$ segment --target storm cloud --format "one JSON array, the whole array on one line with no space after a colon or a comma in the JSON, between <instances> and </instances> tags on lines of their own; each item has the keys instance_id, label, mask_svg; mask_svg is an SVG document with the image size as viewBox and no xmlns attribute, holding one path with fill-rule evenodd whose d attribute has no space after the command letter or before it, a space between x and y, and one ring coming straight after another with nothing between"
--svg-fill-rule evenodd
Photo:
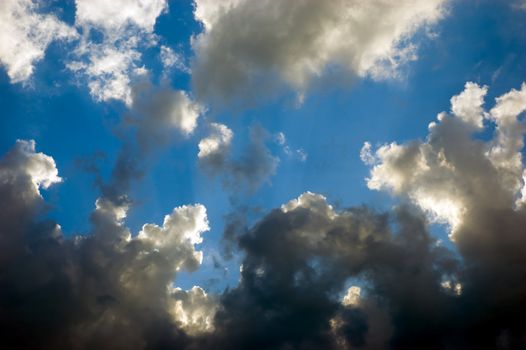
<instances>
[{"instance_id":1,"label":"storm cloud","mask_svg":"<svg viewBox=\"0 0 526 350\"><path fill-rule=\"evenodd\" d=\"M183 270L195 270L202 261L202 254L194 246L202 241L201 234L209 229L205 207L199 204L177 207L166 216L163 225L147 224L134 236L123 224L127 209L126 204L118 205L105 198L98 199L92 217L92 230L89 234L65 238L58 223L44 219L46 208L40 190L60 181L53 158L37 152L33 141L18 141L14 147L0 162L0 191L4 204L0 213L0 326L2 337L2 347L55 349L60 348L85 349L97 347L105 349L160 348L164 345L181 346L186 343L186 335L178 326L184 327L185 320L179 318L175 307L182 294L171 287L176 273Z\"/></svg>"},{"instance_id":2,"label":"storm cloud","mask_svg":"<svg viewBox=\"0 0 526 350\"><path fill-rule=\"evenodd\" d=\"M463 92L451 99L451 114L443 113L431 125L427 140L380 146L375 150L366 143L361 156L372 168L368 184L372 189L387 190L407 202L385 213L362 207L335 209L323 195L307 192L266 214L250 227L237 227L237 234L224 236L243 255L239 284L218 294L208 294L198 286L186 291L176 287L178 271L198 269L203 257L196 248L208 226L205 209L201 204L177 207L165 217L163 225L147 224L135 235L123 224L128 206L100 197L92 216L92 231L87 235L65 238L58 224L44 219L46 206L39 191L61 181L52 158L36 151L34 142L20 140L0 162L1 192L6 204L1 211L1 328L6 342L27 347L114 348L251 349L520 349L526 345L526 210L523 197L522 135L526 85L499 96L488 112L483 106L488 88L468 82ZM445 223L456 250L448 249L428 231L432 222ZM480 138L475 135L495 123L492 137ZM221 143L208 142L201 150L216 151Z\"/></svg>"},{"instance_id":3,"label":"storm cloud","mask_svg":"<svg viewBox=\"0 0 526 350\"><path fill-rule=\"evenodd\" d=\"M184 350L453 349L492 349L507 350L526 349L526 169L523 161L526 107L526 83L510 86L491 102L487 96L504 85L505 63L492 73L495 87L463 80L445 110L429 123L426 138L388 143L365 142L359 155L368 174L362 185L392 195L395 205L379 210L366 205L346 207L332 203L357 203L352 198L336 199L308 191L309 186L335 192L351 185L345 176L330 186L323 186L332 178L308 167L311 153L317 161L348 158L330 158L318 142L296 150L296 143L321 136L349 137L334 128L356 125L355 138L365 124L331 119L321 131L321 119L355 107L360 116L378 95L369 100L359 95L346 110L342 101L321 101L305 118L287 122L277 120L224 125L216 101L233 107L256 99L295 94L300 102L312 86L325 77L359 78L374 81L404 78L406 64L417 59L419 42L440 37L433 30L449 12L449 0L221 0L197 0L176 9L183 11L157 26L159 18L169 10L167 0L75 0L60 5L29 0L0 0L0 61L9 83L29 84L38 63L53 42L70 43L52 55L61 54L72 80L84 82L94 102L122 101L93 110L78 95L65 93L56 105L34 93L8 102L5 110L19 118L11 131L42 138L39 148L34 140L18 140L0 159L0 349L180 349ZM74 111L78 100L88 116L116 106L121 116L113 131L121 146L117 151L99 130L87 130L88 140L109 151L115 161L108 174L93 166L98 193L82 232L67 232L53 216L68 215L75 208L56 214L51 205L49 190L69 180L56 165L67 164L70 153L48 155L39 150L75 138L77 129L62 140L63 129L50 115ZM145 187L135 187L158 154L163 166L174 160L158 151L182 141L193 144L176 155L192 165L169 177L178 192L165 191L166 179L152 185L170 205L165 216L134 227L137 217L127 216ZM220 181L231 208L214 208L227 202L216 188L195 189L195 170ZM295 190L295 195L261 193L262 185L290 174L291 178L280 182L276 192ZM381 88L382 92L403 110L413 107L399 96L416 96ZM207 274L204 285L188 285L189 275L201 269ZM278 105L246 116L254 119L265 112L281 117L282 99ZM288 158L298 160L289 174L278 173L278 165ZM167 23L175 19L186 30L175 34ZM0 95L5 98L29 92L17 87ZM73 191L65 195L67 204L85 198ZM523 8L522 1L512 1L506 7ZM45 79L51 78L55 65L46 68ZM223 215L224 227L215 226L214 220ZM49 115L32 119L29 111ZM424 72L445 72L438 66ZM20 106L27 102L35 105L26 110Z\"/></svg>"}]
</instances>

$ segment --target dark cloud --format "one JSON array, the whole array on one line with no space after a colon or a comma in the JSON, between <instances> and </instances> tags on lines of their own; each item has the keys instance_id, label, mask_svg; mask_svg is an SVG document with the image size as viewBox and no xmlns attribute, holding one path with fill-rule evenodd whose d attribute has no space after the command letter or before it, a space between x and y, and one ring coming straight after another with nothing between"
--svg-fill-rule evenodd
<instances>
[{"instance_id":1,"label":"dark cloud","mask_svg":"<svg viewBox=\"0 0 526 350\"><path fill-rule=\"evenodd\" d=\"M56 224L40 219L44 206L37 187L57 181L52 160L28 148L21 156L16 149L6 156L1 165L3 199L12 204L1 211L2 252L0 288L0 321L4 342L30 348L106 348L271 349L342 349L347 348L440 349L489 348L518 349L524 344L526 273L526 243L522 228L526 222L525 210L485 210L464 225L458 234L460 258L443 247L428 233L426 218L415 209L401 207L390 214L375 213L365 207L336 211L319 195L308 193L272 211L251 228L232 236L245 256L239 285L215 297L208 297L198 286L189 291L167 289L179 268L196 269L201 255L192 248L200 232L207 228L200 206L176 208L165 220L163 226L146 225L135 239L122 223L127 208L101 198L93 215L93 230L89 236L65 239Z\"/></svg>"},{"instance_id":2,"label":"dark cloud","mask_svg":"<svg viewBox=\"0 0 526 350\"><path fill-rule=\"evenodd\" d=\"M412 203L381 214L364 207L335 210L323 196L309 192L271 211L249 228L243 214L230 216L224 238L243 255L239 284L217 295L208 295L199 286L185 291L172 286L178 272L198 269L203 255L195 247L208 227L205 208L200 204L177 207L166 216L162 225L147 224L134 236L123 223L129 203L118 196L102 194L92 215L92 229L88 235L66 238L57 224L46 219L46 206L39 191L61 181L52 158L36 151L34 142L20 140L0 161L0 194L4 204L0 210L0 333L4 348L145 349L518 349L526 348L526 213L522 157L524 127L521 116L526 108L526 85L499 97L489 113L480 108L484 90L469 84L466 92L453 99L453 116L441 114L426 140L382 146L373 154L368 146L362 157L373 166L369 185L388 189ZM456 251L448 250L428 232L429 220L448 219ZM472 135L489 123L495 123L494 137L483 141Z\"/></svg>"},{"instance_id":3,"label":"dark cloud","mask_svg":"<svg viewBox=\"0 0 526 350\"><path fill-rule=\"evenodd\" d=\"M422 339L427 339L425 333L433 324L442 322L443 310L458 297L447 294L441 285L442 277L457 274L458 264L451 253L438 246L426 229L424 217L402 208L393 215L374 213L365 208L357 208L339 212L334 211L321 196L308 193L283 207L272 211L245 235L239 237L239 247L247 254L243 261L240 285L222 295L220 309L216 316L216 331L211 338L226 348L255 349L320 349L363 347L374 344L386 347L391 340L416 344ZM362 280L364 296L354 305L345 305L340 298L351 278ZM380 324L370 324L377 319Z\"/></svg>"},{"instance_id":4,"label":"dark cloud","mask_svg":"<svg viewBox=\"0 0 526 350\"><path fill-rule=\"evenodd\" d=\"M208 229L205 207L199 205L178 207L166 217L162 227L150 224L144 226L140 233L134 238L122 222L126 213L126 207L104 198L98 200L92 217L93 229L89 235L65 239L58 224L44 219L46 207L38 190L60 181L52 158L35 151L34 142L18 141L14 148L0 161L0 193L4 204L0 212L0 325L2 348L67 349L101 349L161 348L165 345L180 347L187 343L187 337L178 325L178 319L170 312L180 296L171 292L170 287L177 270L194 270L201 262L201 253L194 250L194 244L200 243L200 234Z\"/></svg>"}]
</instances>

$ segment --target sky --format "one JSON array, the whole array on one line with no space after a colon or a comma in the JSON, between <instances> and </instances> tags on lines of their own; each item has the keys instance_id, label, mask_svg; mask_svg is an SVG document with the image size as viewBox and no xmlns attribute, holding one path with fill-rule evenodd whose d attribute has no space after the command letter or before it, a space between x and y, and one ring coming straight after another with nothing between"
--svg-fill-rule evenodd
<instances>
[{"instance_id":1,"label":"sky","mask_svg":"<svg viewBox=\"0 0 526 350\"><path fill-rule=\"evenodd\" d=\"M526 174L523 160L526 100L526 3L522 0L340 0L328 1L306 0L5 0L0 3L0 333L7 348L132 349L526 349Z\"/></svg>"}]
</instances>

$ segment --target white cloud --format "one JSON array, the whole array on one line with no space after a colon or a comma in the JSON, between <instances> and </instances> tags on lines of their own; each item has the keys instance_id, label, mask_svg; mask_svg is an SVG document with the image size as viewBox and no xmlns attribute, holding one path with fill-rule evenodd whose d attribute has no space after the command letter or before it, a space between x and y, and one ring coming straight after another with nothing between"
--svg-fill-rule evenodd
<instances>
[{"instance_id":1,"label":"white cloud","mask_svg":"<svg viewBox=\"0 0 526 350\"><path fill-rule=\"evenodd\" d=\"M430 215L433 220L450 224L453 233L471 216L474 210L493 209L506 209L514 206L514 202L520 199L524 170L522 159L523 140L525 129L518 117L526 108L526 84L519 90L514 89L496 99L496 105L487 113L482 107L487 88L473 83L467 83L463 92L451 99L453 115L439 114L437 122L431 123L429 135L425 142L414 141L403 144L393 143L381 146L373 153L369 144L365 144L362 150L362 159L372 167L367 183L369 188L379 190L388 190L397 195L406 196ZM482 130L483 119L495 125L493 138L485 142L473 138L472 132Z\"/></svg>"},{"instance_id":2,"label":"white cloud","mask_svg":"<svg viewBox=\"0 0 526 350\"><path fill-rule=\"evenodd\" d=\"M173 91L170 116L170 123L187 135L191 134L197 126L197 121L202 111L201 106L193 102L184 91Z\"/></svg>"},{"instance_id":3,"label":"white cloud","mask_svg":"<svg viewBox=\"0 0 526 350\"><path fill-rule=\"evenodd\" d=\"M178 270L182 267L192 270L197 268L202 262L202 251L195 251L195 245L202 242L201 234L209 229L208 221L206 213L206 208L202 205L198 204L189 206L181 206L174 209L171 214L165 216L163 226L161 227L154 224L145 224L137 237L138 240L149 245L161 254Z\"/></svg>"},{"instance_id":4,"label":"white cloud","mask_svg":"<svg viewBox=\"0 0 526 350\"><path fill-rule=\"evenodd\" d=\"M320 1L316 0L297 1L277 0L229 0L223 1L195 0L194 17L203 23L205 32L194 38L193 45L196 52L196 59L192 68L194 82L198 95L229 97L235 94L268 88L269 81L277 76L287 85L301 93L305 90L312 79L323 74L326 69L332 66L338 66L358 76L379 79L396 77L400 66L415 58L415 46L411 41L412 36L419 30L435 23L443 16L445 0L361 1L349 0Z\"/></svg>"},{"instance_id":5,"label":"white cloud","mask_svg":"<svg viewBox=\"0 0 526 350\"><path fill-rule=\"evenodd\" d=\"M174 68L183 72L190 73L189 68L186 66L184 58L182 55L176 52L171 48L161 44L160 51L160 58L162 63L165 70L169 70Z\"/></svg>"},{"instance_id":6,"label":"white cloud","mask_svg":"<svg viewBox=\"0 0 526 350\"><path fill-rule=\"evenodd\" d=\"M354 306L358 305L360 301L361 289L360 287L356 286L351 286L347 291L347 292L342 301L342 304L346 306Z\"/></svg>"},{"instance_id":7,"label":"white cloud","mask_svg":"<svg viewBox=\"0 0 526 350\"><path fill-rule=\"evenodd\" d=\"M172 293L172 314L175 320L181 328L185 330L189 334L194 336L204 332L209 332L214 330L214 317L218 307L218 303L217 299L207 294L203 289L198 286L194 286L190 290L186 291L179 288L175 288Z\"/></svg>"},{"instance_id":8,"label":"white cloud","mask_svg":"<svg viewBox=\"0 0 526 350\"><path fill-rule=\"evenodd\" d=\"M74 72L78 73L85 74L88 80L88 86L91 94L96 101L122 100L129 106L132 102L131 78L143 75L144 71L136 67L135 63L140 59L140 53L132 48L116 48L110 45L85 44L87 45L76 53L86 52L86 57L87 61L75 61L68 64L68 68Z\"/></svg>"},{"instance_id":9,"label":"white cloud","mask_svg":"<svg viewBox=\"0 0 526 350\"><path fill-rule=\"evenodd\" d=\"M0 63L6 67L7 73L12 83L17 83L27 81L33 73L34 69L35 63L43 58L46 49L51 42L55 40L74 39L77 35L75 30L59 20L53 15L38 13L38 7L37 3L30 0L2 0L0 3Z\"/></svg>"},{"instance_id":10,"label":"white cloud","mask_svg":"<svg viewBox=\"0 0 526 350\"><path fill-rule=\"evenodd\" d=\"M369 142L365 142L363 146L360 151L360 159L367 165L373 165L375 162L375 158L371 150L372 148L371 144Z\"/></svg>"},{"instance_id":11,"label":"white cloud","mask_svg":"<svg viewBox=\"0 0 526 350\"><path fill-rule=\"evenodd\" d=\"M327 199L323 195L314 193L307 191L299 196L297 199L293 199L286 203L281 206L281 210L285 213L293 211L299 208L307 208L312 211L332 219L337 215L332 206L327 203Z\"/></svg>"},{"instance_id":12,"label":"white cloud","mask_svg":"<svg viewBox=\"0 0 526 350\"><path fill-rule=\"evenodd\" d=\"M14 146L0 163L0 179L2 183L21 181L22 178L27 177L32 185L32 194L36 195L40 195L39 188L45 189L54 184L61 182L62 180L58 175L58 171L55 162L53 158L42 153L35 152L35 141L31 140L27 141L18 139ZM23 192L19 194L23 197Z\"/></svg>"},{"instance_id":13,"label":"white cloud","mask_svg":"<svg viewBox=\"0 0 526 350\"><path fill-rule=\"evenodd\" d=\"M483 125L484 114L483 113L483 108L484 98L487 92L487 86L480 86L471 82L467 82L465 85L465 90L460 94L451 98L451 112L463 120L468 124L472 124L475 128L481 128Z\"/></svg>"},{"instance_id":14,"label":"white cloud","mask_svg":"<svg viewBox=\"0 0 526 350\"><path fill-rule=\"evenodd\" d=\"M217 123L211 123L209 127L210 129L210 135L204 138L199 142L198 146L199 150L198 154L198 158L212 157L213 156L226 157L227 153L228 153L233 136L233 132L225 125Z\"/></svg>"},{"instance_id":15,"label":"white cloud","mask_svg":"<svg viewBox=\"0 0 526 350\"><path fill-rule=\"evenodd\" d=\"M91 26L105 29L105 35L113 36L129 26L135 26L147 32L152 32L157 18L161 13L167 9L167 4L166 0L114 0L110 1L104 0L76 0L76 24L82 26Z\"/></svg>"},{"instance_id":16,"label":"white cloud","mask_svg":"<svg viewBox=\"0 0 526 350\"><path fill-rule=\"evenodd\" d=\"M199 116L205 111L201 106L194 102L184 91L168 89L155 89L147 88L144 94L140 91L133 96L133 111L138 114L138 118L134 121L138 127L138 137L139 141L143 146L147 144L159 144L171 136L170 131L176 129L185 136L189 136L196 128Z\"/></svg>"},{"instance_id":17,"label":"white cloud","mask_svg":"<svg viewBox=\"0 0 526 350\"><path fill-rule=\"evenodd\" d=\"M76 0L76 26L82 28L83 34L82 39L75 52L76 58L67 65L70 69L87 79L91 95L98 101L121 100L129 106L133 103L131 85L132 81L144 76L147 72L141 63L141 54L139 49L152 45L157 41L153 32L155 23L158 16L168 8L165 0L146 1L142 0L124 0L112 1L98 0L94 1ZM98 33L103 37L97 42L91 39L92 35Z\"/></svg>"}]
</instances>

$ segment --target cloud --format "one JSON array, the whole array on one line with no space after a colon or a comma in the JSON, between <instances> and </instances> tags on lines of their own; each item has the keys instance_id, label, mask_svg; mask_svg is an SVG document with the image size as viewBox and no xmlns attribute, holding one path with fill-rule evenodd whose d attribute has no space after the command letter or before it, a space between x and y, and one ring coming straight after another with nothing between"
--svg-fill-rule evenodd
<instances>
[{"instance_id":1,"label":"cloud","mask_svg":"<svg viewBox=\"0 0 526 350\"><path fill-rule=\"evenodd\" d=\"M28 177L32 184L32 192L36 194L40 195L39 188L45 189L54 184L61 182L62 179L58 176L58 171L54 159L42 153L36 153L34 141L17 140L14 147L7 154L1 162L0 173L3 179L8 182L15 181L19 178Z\"/></svg>"},{"instance_id":2,"label":"cloud","mask_svg":"<svg viewBox=\"0 0 526 350\"><path fill-rule=\"evenodd\" d=\"M176 320L181 328L191 335L200 335L214 330L214 317L218 304L215 297L208 294L200 287L194 285L190 290L186 291L179 288L175 288L172 293L173 306L172 309Z\"/></svg>"},{"instance_id":3,"label":"cloud","mask_svg":"<svg viewBox=\"0 0 526 350\"><path fill-rule=\"evenodd\" d=\"M371 173L367 183L369 188L377 190L388 190L397 195L407 196L411 201L430 214L436 221L448 223L453 229L453 235L460 228L472 211L479 207L490 209L512 209L523 184L523 172L522 155L524 126L518 117L526 108L526 85L523 83L521 90L512 90L497 99L494 107L488 113L481 107L488 87L481 87L473 83L467 83L463 92L451 99L453 114L439 113L437 122L432 122L429 127L429 135L425 141L413 141L401 145L393 143L380 146L374 153L370 149L370 144L366 143L362 151L362 158L372 166ZM479 140L473 137L474 131L482 131L484 121L488 127L495 125L494 137L486 141Z\"/></svg>"},{"instance_id":4,"label":"cloud","mask_svg":"<svg viewBox=\"0 0 526 350\"><path fill-rule=\"evenodd\" d=\"M233 237L245 255L242 264L240 285L222 294L215 320L215 331L206 337L209 348L241 348L260 349L291 348L314 349L369 349L478 348L492 343L497 348L520 348L524 346L524 309L526 242L522 230L526 217L524 208L486 208L485 203L473 202L476 207L459 230L456 243L461 257L441 246L428 232L426 218L413 208L399 207L389 213L376 213L365 207L335 210L322 195L307 192L271 212L244 233Z\"/></svg>"},{"instance_id":5,"label":"cloud","mask_svg":"<svg viewBox=\"0 0 526 350\"><path fill-rule=\"evenodd\" d=\"M118 35L120 31L125 29L129 26L135 26L147 32L153 32L154 27L156 20L160 13L166 10L167 4L165 0L144 1L142 0L118 0L109 2L102 0L76 0L76 5L77 9L76 16L76 21L78 25L83 26L87 25L105 29L107 35L112 36ZM116 31L111 33L110 29Z\"/></svg>"},{"instance_id":6,"label":"cloud","mask_svg":"<svg viewBox=\"0 0 526 350\"><path fill-rule=\"evenodd\" d=\"M333 349L362 348L366 349L477 348L492 344L497 348L524 348L526 273L522 267L526 262L526 238L522 229L526 221L526 209L520 199L524 190L522 157L524 128L522 116L526 108L526 84L497 98L493 107L487 113L482 106L486 88L469 82L462 93L451 99L453 115L442 114L431 125L427 140L380 146L374 153L369 142L364 145L361 156L372 168L368 184L372 189L387 190L412 202L414 207L399 207L387 213L376 213L365 207L337 210L321 195L308 192L272 211L245 231L228 237L236 243L244 254L240 284L222 295L215 320L215 331L206 338L210 347L264 349L274 348ZM444 248L429 234L426 213L432 218L450 223L457 253ZM480 137L485 127L493 131L492 137Z\"/></svg>"},{"instance_id":7,"label":"cloud","mask_svg":"<svg viewBox=\"0 0 526 350\"><path fill-rule=\"evenodd\" d=\"M161 44L160 51L159 55L165 72L175 68L176 69L183 72L190 73L190 71L185 62L185 58L180 54L176 52L171 48Z\"/></svg>"},{"instance_id":8,"label":"cloud","mask_svg":"<svg viewBox=\"0 0 526 350\"><path fill-rule=\"evenodd\" d=\"M230 147L231 141L233 137L233 132L224 125L215 123L210 124L210 135L202 139L199 143L199 150L198 157L200 165L207 174L211 176L222 176L224 184L227 188L239 190L245 185L251 191L253 191L263 184L269 177L275 173L279 159L272 154L265 144L269 136L266 130L257 125L251 127L249 143L238 156L232 155Z\"/></svg>"},{"instance_id":9,"label":"cloud","mask_svg":"<svg viewBox=\"0 0 526 350\"><path fill-rule=\"evenodd\" d=\"M172 284L180 270L196 270L203 256L196 247L209 227L204 206L197 204L177 207L166 216L162 225L147 224L135 235L124 224L129 203L104 195L97 200L90 234L66 238L57 224L45 218L45 203L39 191L60 181L53 159L35 150L34 142L20 141L0 162L0 194L6 204L0 211L0 328L3 343L12 347L69 348L119 348L244 349L374 349L483 348L489 344L501 349L525 347L526 239L522 231L526 224L526 207L520 202L522 183L522 114L526 108L526 84L497 98L491 110L478 109L480 98L468 99L462 111L479 111L483 116L483 127L495 126L493 137L481 137L475 133L484 131L464 115L440 114L425 141L384 145L374 151L368 144L361 155L373 166L369 183L413 201L414 206L401 206L382 214L365 207L335 209L323 195L307 192L273 210L247 228L246 222L231 220L234 232L226 237L243 254L240 284L214 296L197 287L184 291ZM453 229L457 252L447 250L429 233L427 216L418 209L435 209L445 198L462 206ZM422 193L433 197L428 208L417 200ZM483 89L469 84L466 89ZM464 97L452 99L454 105Z\"/></svg>"},{"instance_id":10,"label":"cloud","mask_svg":"<svg viewBox=\"0 0 526 350\"><path fill-rule=\"evenodd\" d=\"M286 348L318 349L367 348L386 348L395 337L418 344L431 332L431 324L442 321L436 311L455 298L442 292L440 285L442 274L455 274L456 264L451 254L433 244L433 240L425 229L423 217L403 209L391 214L377 214L363 207L337 211L320 194L306 193L272 211L236 240L244 254L240 284L222 295L215 321L215 331L210 336L210 349L219 343L221 348L273 349ZM364 286L358 298L355 287L349 289L347 282L349 278L363 279ZM427 318L413 324L422 312ZM396 232L392 231L391 220L395 221L398 228ZM392 348L409 348L397 346Z\"/></svg>"},{"instance_id":11,"label":"cloud","mask_svg":"<svg viewBox=\"0 0 526 350\"><path fill-rule=\"evenodd\" d=\"M124 226L127 204L117 204L105 198L98 198L92 217L93 230L88 235L64 237L58 224L44 218L46 207L38 191L60 181L52 158L36 151L32 141L19 141L0 161L0 193L5 204L0 211L0 327L3 347L34 348L50 349L57 348L157 348L169 345L182 347L187 341L187 335L178 325L180 321L173 309L175 304L182 300L181 312L192 316L201 313L193 302L206 300L205 295L195 288L187 292L172 290L173 279L180 270L193 270L199 266L203 255L195 248L202 240L201 234L209 229L205 207L199 204L178 207L165 217L163 225L145 224L138 235L134 235ZM198 327L201 318L193 316L193 326ZM185 300L181 293L188 293Z\"/></svg>"},{"instance_id":12,"label":"cloud","mask_svg":"<svg viewBox=\"0 0 526 350\"><path fill-rule=\"evenodd\" d=\"M75 29L62 22L53 15L40 13L38 4L31 0L5 0L0 3L0 64L5 66L8 75L12 83L18 83L25 82L30 78L33 73L36 63L44 57L44 53L51 42L58 40L71 40L77 37Z\"/></svg>"},{"instance_id":13,"label":"cloud","mask_svg":"<svg viewBox=\"0 0 526 350\"><path fill-rule=\"evenodd\" d=\"M398 76L399 68L416 57L416 44L411 41L415 33L438 22L444 15L444 0L423 1L419 0L407 0L395 2L377 0L365 2L350 0L325 1L303 0L298 2L235 0L220 1L196 0L194 17L203 24L204 31L195 37L192 44L197 57L192 65L192 79L198 97L230 99L238 95L269 93L276 88L273 78L301 94L307 89L311 81L336 67L355 75L381 80Z\"/></svg>"},{"instance_id":14,"label":"cloud","mask_svg":"<svg viewBox=\"0 0 526 350\"><path fill-rule=\"evenodd\" d=\"M137 139L142 148L149 147L153 144L162 144L169 140L171 136L171 132L174 130L184 137L190 136L197 126L198 118L205 112L204 108L190 98L187 93L181 90L175 90L168 87L155 87L148 84L144 84L135 86L133 93L133 103L131 107L131 118L128 118L128 122L137 127Z\"/></svg>"},{"instance_id":15,"label":"cloud","mask_svg":"<svg viewBox=\"0 0 526 350\"><path fill-rule=\"evenodd\" d=\"M205 161L208 167L219 168L223 167L230 151L230 147L233 136L233 132L226 125L217 123L210 123L209 127L210 131L210 135L202 139L201 139L198 145L199 150L198 157L202 163Z\"/></svg>"},{"instance_id":16,"label":"cloud","mask_svg":"<svg viewBox=\"0 0 526 350\"><path fill-rule=\"evenodd\" d=\"M465 90L460 94L451 98L451 111L454 115L463 120L466 124L470 124L477 128L482 128L485 115L483 111L484 98L487 93L487 86L480 87L480 86L471 82L465 84Z\"/></svg>"},{"instance_id":17,"label":"cloud","mask_svg":"<svg viewBox=\"0 0 526 350\"><path fill-rule=\"evenodd\" d=\"M81 40L74 53L75 58L67 64L69 69L87 79L91 95L98 101L120 100L129 106L132 104L132 83L143 78L147 72L146 68L141 64L141 49L156 44L154 26L157 18L161 13L167 10L167 4L165 0L145 1L140 0L126 1L122 0L110 2L102 0L92 1L76 0L76 12L75 25L83 30Z\"/></svg>"}]
</instances>

